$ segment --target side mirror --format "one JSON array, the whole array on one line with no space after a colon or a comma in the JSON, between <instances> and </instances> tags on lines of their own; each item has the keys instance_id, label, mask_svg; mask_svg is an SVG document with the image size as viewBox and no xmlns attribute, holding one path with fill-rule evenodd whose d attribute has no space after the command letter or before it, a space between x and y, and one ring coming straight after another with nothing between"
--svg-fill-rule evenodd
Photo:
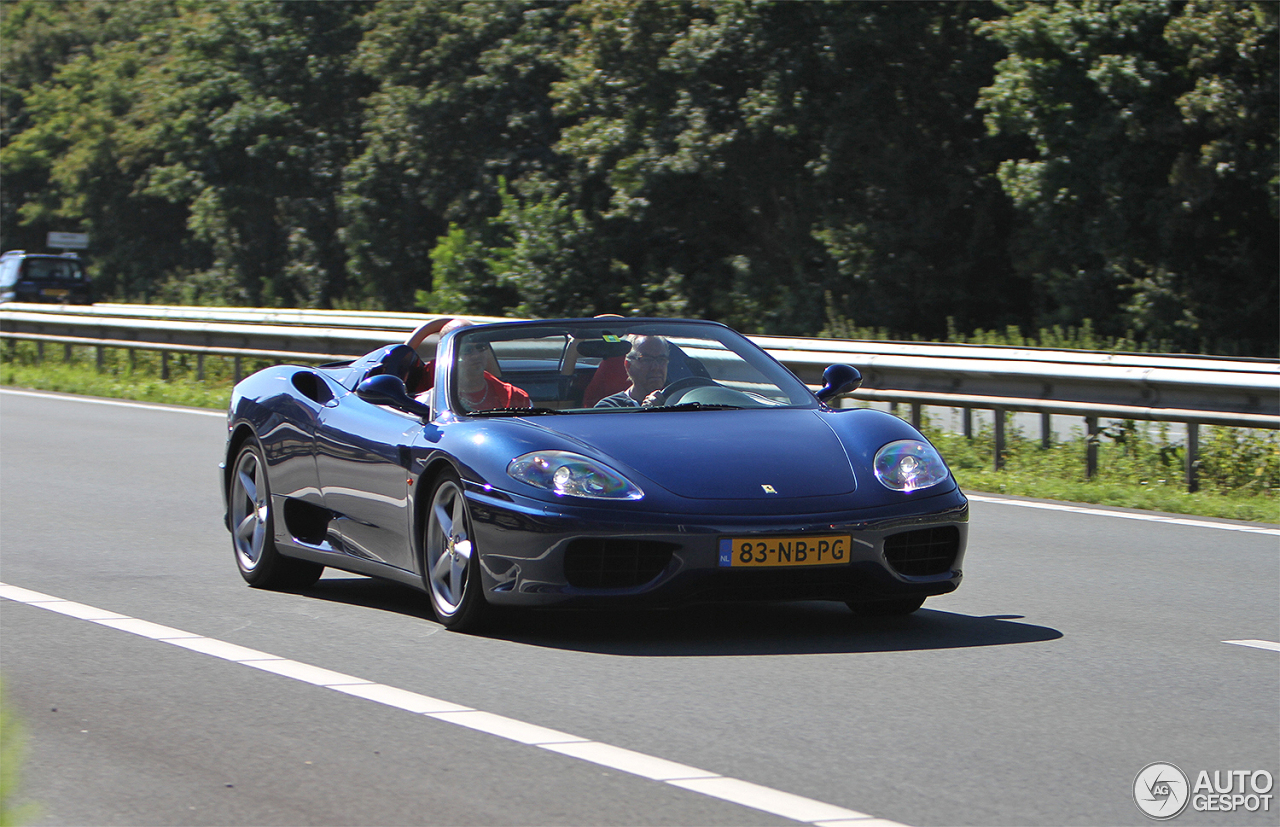
<instances>
[{"instance_id":1,"label":"side mirror","mask_svg":"<svg viewBox=\"0 0 1280 827\"><path fill-rule=\"evenodd\" d=\"M398 377L386 374L381 374L364 379L354 390L359 398L372 404L387 406L426 418L430 417L432 408L409 396L404 382Z\"/></svg>"},{"instance_id":2,"label":"side mirror","mask_svg":"<svg viewBox=\"0 0 1280 827\"><path fill-rule=\"evenodd\" d=\"M862 374L855 368L849 365L835 364L827 367L823 373L823 379L825 386L815 393L819 400L825 403L840 395L845 394L857 389L862 384Z\"/></svg>"}]
</instances>

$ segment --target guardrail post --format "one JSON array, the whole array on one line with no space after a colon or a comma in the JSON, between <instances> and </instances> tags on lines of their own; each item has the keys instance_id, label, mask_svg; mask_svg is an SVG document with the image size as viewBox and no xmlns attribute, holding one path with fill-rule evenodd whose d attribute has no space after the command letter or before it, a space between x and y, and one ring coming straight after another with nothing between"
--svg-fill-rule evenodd
<instances>
[{"instance_id":1,"label":"guardrail post","mask_svg":"<svg viewBox=\"0 0 1280 827\"><path fill-rule=\"evenodd\" d=\"M972 426L972 408L966 406L962 408L962 418L963 436L970 441L973 437Z\"/></svg>"},{"instance_id":2,"label":"guardrail post","mask_svg":"<svg viewBox=\"0 0 1280 827\"><path fill-rule=\"evenodd\" d=\"M41 340L36 340L36 364L40 364L43 362L44 352L44 342Z\"/></svg>"},{"instance_id":3,"label":"guardrail post","mask_svg":"<svg viewBox=\"0 0 1280 827\"><path fill-rule=\"evenodd\" d=\"M1186 424L1187 430L1185 476L1186 489L1190 493L1196 493L1199 489L1198 473L1200 462L1198 455L1199 431L1199 423L1190 422Z\"/></svg>"},{"instance_id":4,"label":"guardrail post","mask_svg":"<svg viewBox=\"0 0 1280 827\"><path fill-rule=\"evenodd\" d=\"M1098 465L1098 456L1099 434L1097 417L1085 417L1087 435L1086 442L1086 479L1092 479L1097 475Z\"/></svg>"},{"instance_id":5,"label":"guardrail post","mask_svg":"<svg viewBox=\"0 0 1280 827\"><path fill-rule=\"evenodd\" d=\"M238 355L234 357L234 383L238 384L242 378L242 358Z\"/></svg>"},{"instance_id":6,"label":"guardrail post","mask_svg":"<svg viewBox=\"0 0 1280 827\"><path fill-rule=\"evenodd\" d=\"M914 402L911 405L911 423L918 431L922 426L922 404Z\"/></svg>"},{"instance_id":7,"label":"guardrail post","mask_svg":"<svg viewBox=\"0 0 1280 827\"><path fill-rule=\"evenodd\" d=\"M100 345L95 347L95 358L96 368L98 372L102 372L104 370L105 358L105 347Z\"/></svg>"},{"instance_id":8,"label":"guardrail post","mask_svg":"<svg viewBox=\"0 0 1280 827\"><path fill-rule=\"evenodd\" d=\"M1049 449L1052 444L1052 429L1051 414L1047 413L1041 413L1041 448L1045 450Z\"/></svg>"},{"instance_id":9,"label":"guardrail post","mask_svg":"<svg viewBox=\"0 0 1280 827\"><path fill-rule=\"evenodd\" d=\"M1003 469L1005 458L1005 411L1001 409L996 409L993 411L994 417L994 437L995 441L994 454L994 470L999 471Z\"/></svg>"},{"instance_id":10,"label":"guardrail post","mask_svg":"<svg viewBox=\"0 0 1280 827\"><path fill-rule=\"evenodd\" d=\"M68 364L72 362L72 344L64 344L64 363Z\"/></svg>"},{"instance_id":11,"label":"guardrail post","mask_svg":"<svg viewBox=\"0 0 1280 827\"><path fill-rule=\"evenodd\" d=\"M169 360L169 355L168 351L161 351L161 379L166 382L170 377Z\"/></svg>"},{"instance_id":12,"label":"guardrail post","mask_svg":"<svg viewBox=\"0 0 1280 827\"><path fill-rule=\"evenodd\" d=\"M204 365L204 353L197 353L197 381L204 381L205 376Z\"/></svg>"}]
</instances>

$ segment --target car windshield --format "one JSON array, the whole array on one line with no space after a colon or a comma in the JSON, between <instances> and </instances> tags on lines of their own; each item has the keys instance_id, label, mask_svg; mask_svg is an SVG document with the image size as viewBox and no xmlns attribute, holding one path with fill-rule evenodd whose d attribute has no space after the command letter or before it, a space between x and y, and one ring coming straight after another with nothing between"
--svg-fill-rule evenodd
<instances>
[{"instance_id":1,"label":"car windshield","mask_svg":"<svg viewBox=\"0 0 1280 827\"><path fill-rule=\"evenodd\" d=\"M744 337L721 325L707 322L642 319L595 319L476 326L458 331L452 341L448 380L450 405L457 412L494 416L568 413L597 415L673 411L816 407L816 399L797 378Z\"/></svg>"}]
</instances>

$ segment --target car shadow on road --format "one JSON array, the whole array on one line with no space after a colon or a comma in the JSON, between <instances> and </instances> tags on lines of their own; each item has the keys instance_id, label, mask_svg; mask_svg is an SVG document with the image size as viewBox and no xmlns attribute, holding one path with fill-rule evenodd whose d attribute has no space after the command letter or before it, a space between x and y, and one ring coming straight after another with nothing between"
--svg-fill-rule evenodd
<instances>
[{"instance_id":1,"label":"car shadow on road","mask_svg":"<svg viewBox=\"0 0 1280 827\"><path fill-rule=\"evenodd\" d=\"M335 577L328 576L298 593L312 598L409 616L430 621L436 621L428 596L424 592L390 581L343 573Z\"/></svg>"},{"instance_id":2,"label":"car shadow on road","mask_svg":"<svg viewBox=\"0 0 1280 827\"><path fill-rule=\"evenodd\" d=\"M482 636L526 645L603 654L651 657L773 655L907 651L1007 645L1051 641L1064 636L1056 629L1024 622L1020 614L976 616L925 608L905 617L869 618L855 616L842 603L810 601L800 602L703 605L664 610L510 610L497 612L493 624ZM310 597L431 621L435 619L426 594L406 586L356 575L326 578L301 593Z\"/></svg>"},{"instance_id":3,"label":"car shadow on road","mask_svg":"<svg viewBox=\"0 0 1280 827\"><path fill-rule=\"evenodd\" d=\"M505 617L487 636L529 645L606 654L654 657L772 655L906 651L1008 645L1056 640L1063 636L1059 630L1023 622L1020 615L973 616L924 608L908 616L891 618L863 618L852 615L844 604L816 602L699 606L663 611L603 612L523 612Z\"/></svg>"}]
</instances>

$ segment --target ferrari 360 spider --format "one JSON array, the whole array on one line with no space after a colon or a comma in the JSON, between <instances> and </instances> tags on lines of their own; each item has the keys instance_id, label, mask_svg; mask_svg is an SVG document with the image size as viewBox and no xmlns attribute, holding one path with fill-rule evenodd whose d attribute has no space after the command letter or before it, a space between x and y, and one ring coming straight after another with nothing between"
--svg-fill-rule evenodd
<instances>
[{"instance_id":1,"label":"ferrari 360 spider","mask_svg":"<svg viewBox=\"0 0 1280 827\"><path fill-rule=\"evenodd\" d=\"M223 481L226 516L240 573L254 587L298 589L312 585L326 566L409 584L426 592L441 623L452 629L475 628L497 607L671 606L702 601L839 600L859 614L905 614L958 587L967 536L968 503L934 446L912 426L887 412L831 405L862 381L855 367L832 365L816 393L748 339L722 325L704 321L606 317L471 325L381 348L353 361L315 367L278 365L239 382L230 404Z\"/></svg>"}]
</instances>

